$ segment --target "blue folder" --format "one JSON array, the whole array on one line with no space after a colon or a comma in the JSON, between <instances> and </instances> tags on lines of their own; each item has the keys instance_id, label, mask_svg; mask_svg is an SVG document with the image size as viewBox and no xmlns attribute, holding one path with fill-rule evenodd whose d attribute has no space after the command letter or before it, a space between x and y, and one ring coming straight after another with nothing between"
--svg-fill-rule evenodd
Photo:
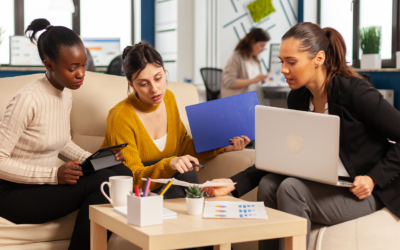
<instances>
[{"instance_id":1,"label":"blue folder","mask_svg":"<svg viewBox=\"0 0 400 250\"><path fill-rule=\"evenodd\" d=\"M234 137L244 135L248 136L251 140L255 140L255 106L259 104L256 91L246 93L237 95L198 104L185 107L187 114L196 152L199 153L224 147L231 145L230 140Z\"/></svg>"}]
</instances>

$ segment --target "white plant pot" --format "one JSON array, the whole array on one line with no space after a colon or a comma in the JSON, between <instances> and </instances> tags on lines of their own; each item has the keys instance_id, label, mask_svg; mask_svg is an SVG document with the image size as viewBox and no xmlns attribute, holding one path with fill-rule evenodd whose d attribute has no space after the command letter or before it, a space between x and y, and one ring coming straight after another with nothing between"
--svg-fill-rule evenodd
<instances>
[{"instance_id":1,"label":"white plant pot","mask_svg":"<svg viewBox=\"0 0 400 250\"><path fill-rule=\"evenodd\" d=\"M361 58L361 63L360 68L363 69L381 69L381 61L380 54L363 54Z\"/></svg>"},{"instance_id":2,"label":"white plant pot","mask_svg":"<svg viewBox=\"0 0 400 250\"><path fill-rule=\"evenodd\" d=\"M204 197L200 198L190 198L186 197L187 211L189 215L201 215L203 211L204 203Z\"/></svg>"}]
</instances>

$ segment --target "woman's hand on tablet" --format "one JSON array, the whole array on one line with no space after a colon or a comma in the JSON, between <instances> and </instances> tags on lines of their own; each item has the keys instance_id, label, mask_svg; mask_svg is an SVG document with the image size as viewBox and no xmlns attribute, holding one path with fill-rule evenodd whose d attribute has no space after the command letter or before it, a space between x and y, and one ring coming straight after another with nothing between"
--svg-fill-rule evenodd
<instances>
[{"instance_id":1,"label":"woman's hand on tablet","mask_svg":"<svg viewBox=\"0 0 400 250\"><path fill-rule=\"evenodd\" d=\"M232 186L211 187L206 187L202 190L205 192L209 195L212 196L224 196L228 194L236 189L234 185L230 185ZM225 179L215 179L210 182L215 182L219 183L224 182L228 183L232 183L234 182L230 179L229 178Z\"/></svg>"},{"instance_id":2,"label":"woman's hand on tablet","mask_svg":"<svg viewBox=\"0 0 400 250\"><path fill-rule=\"evenodd\" d=\"M186 172L192 171L193 167L194 167L196 171L199 171L199 168L192 165L193 164L189 161L192 161L197 164L199 164L199 163L198 159L194 157L189 155L184 155L186 156L176 157L171 161L171 168L176 171L180 172L182 174Z\"/></svg>"},{"instance_id":3,"label":"woman's hand on tablet","mask_svg":"<svg viewBox=\"0 0 400 250\"><path fill-rule=\"evenodd\" d=\"M121 151L119 151L113 150L113 153L115 154L115 158L117 161L121 161L124 165L125 163L124 157Z\"/></svg>"},{"instance_id":4,"label":"woman's hand on tablet","mask_svg":"<svg viewBox=\"0 0 400 250\"><path fill-rule=\"evenodd\" d=\"M250 141L250 139L246 136L241 135L243 136L239 137L235 137L232 139L230 139L230 141L232 145L225 147L225 152L234 151L236 151L243 150L245 147Z\"/></svg>"},{"instance_id":5,"label":"woman's hand on tablet","mask_svg":"<svg viewBox=\"0 0 400 250\"><path fill-rule=\"evenodd\" d=\"M67 184L72 185L76 184L79 179L80 176L83 176L82 169L79 165L81 162L75 160L75 161L66 162L58 168L57 176L58 180L58 184Z\"/></svg>"}]
</instances>

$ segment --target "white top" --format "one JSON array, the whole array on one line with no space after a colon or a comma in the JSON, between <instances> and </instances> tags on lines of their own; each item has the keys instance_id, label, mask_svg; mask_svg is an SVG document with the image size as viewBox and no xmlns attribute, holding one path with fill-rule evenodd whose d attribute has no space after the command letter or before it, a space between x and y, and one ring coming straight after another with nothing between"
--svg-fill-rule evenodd
<instances>
[{"instance_id":1,"label":"white top","mask_svg":"<svg viewBox=\"0 0 400 250\"><path fill-rule=\"evenodd\" d=\"M253 59L251 63L249 60L245 60L245 64L247 72L249 79L252 79L256 77L261 74L259 64ZM263 95L262 88L262 83L260 80L259 82L251 84L248 87L248 91L256 91L260 104L262 104Z\"/></svg>"},{"instance_id":2,"label":"white top","mask_svg":"<svg viewBox=\"0 0 400 250\"><path fill-rule=\"evenodd\" d=\"M249 79L252 79L258 76L260 73L259 65L256 63L254 59L253 59L251 63L249 60L245 60L245 63L247 72ZM249 85L248 88L249 91L256 91L257 89L257 85L261 85L261 82L257 82L257 83Z\"/></svg>"},{"instance_id":3,"label":"white top","mask_svg":"<svg viewBox=\"0 0 400 250\"><path fill-rule=\"evenodd\" d=\"M163 151L165 147L167 139L167 133L166 135L159 139L155 140L153 140L154 143L160 151Z\"/></svg>"},{"instance_id":4,"label":"white top","mask_svg":"<svg viewBox=\"0 0 400 250\"><path fill-rule=\"evenodd\" d=\"M70 127L70 113L72 106L72 94L70 89L58 90L43 76L19 90L9 102L0 123L0 179L18 183L33 184L58 184L57 173L59 165L56 165L57 157L65 161L77 160L82 161L92 154L82 149L71 140Z\"/></svg>"},{"instance_id":5,"label":"white top","mask_svg":"<svg viewBox=\"0 0 400 250\"><path fill-rule=\"evenodd\" d=\"M338 176L346 177L350 177L350 176L344 166L339 156L338 165ZM309 107L309 111L312 112L314 111L314 106L310 97ZM325 114L329 114L329 110L328 103L326 103L325 106Z\"/></svg>"}]
</instances>

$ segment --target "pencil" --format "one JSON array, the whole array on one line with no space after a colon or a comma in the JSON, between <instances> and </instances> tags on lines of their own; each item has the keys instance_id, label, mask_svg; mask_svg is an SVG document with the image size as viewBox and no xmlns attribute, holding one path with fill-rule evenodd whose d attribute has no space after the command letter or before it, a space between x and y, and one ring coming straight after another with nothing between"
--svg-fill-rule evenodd
<instances>
[{"instance_id":1,"label":"pencil","mask_svg":"<svg viewBox=\"0 0 400 250\"><path fill-rule=\"evenodd\" d=\"M173 180L172 180L170 181L169 181L167 185L164 189L160 194L160 195L164 195L167 190L169 189L173 182Z\"/></svg>"},{"instance_id":2,"label":"pencil","mask_svg":"<svg viewBox=\"0 0 400 250\"><path fill-rule=\"evenodd\" d=\"M151 182L151 178L147 178L146 184L145 185L145 189L143 195L143 197L147 197L148 195L149 190Z\"/></svg>"}]
</instances>

